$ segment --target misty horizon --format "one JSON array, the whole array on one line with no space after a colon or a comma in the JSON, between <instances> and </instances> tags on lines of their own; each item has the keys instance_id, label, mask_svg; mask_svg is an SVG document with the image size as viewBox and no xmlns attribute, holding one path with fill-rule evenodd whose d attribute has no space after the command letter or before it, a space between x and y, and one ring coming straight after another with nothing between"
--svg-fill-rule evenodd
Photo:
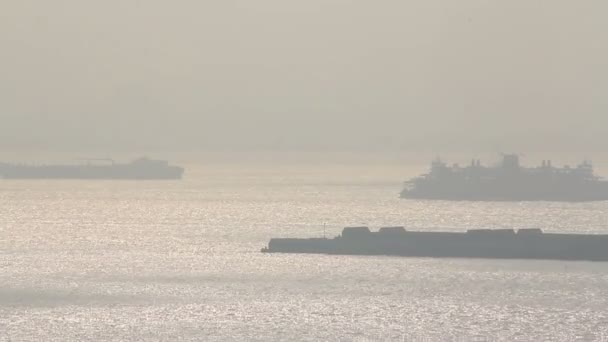
<instances>
[{"instance_id":1,"label":"misty horizon","mask_svg":"<svg viewBox=\"0 0 608 342\"><path fill-rule=\"evenodd\" d=\"M342 1L294 3L272 1L211 4L187 1L178 6L155 2L142 3L110 1L86 4L72 0L51 3L19 2L3 5L0 42L3 53L0 86L0 143L5 151L62 152L192 152L280 151L411 152L539 152L543 151L606 152L608 68L607 24L603 17L608 5L598 1L584 3L556 2L487 4L471 1L454 3L428 2L391 3L384 6Z\"/></svg>"},{"instance_id":2,"label":"misty horizon","mask_svg":"<svg viewBox=\"0 0 608 342\"><path fill-rule=\"evenodd\" d=\"M549 341L600 340L608 337L608 65L608 1L530 1L434 0L390 1L316 0L303 1L21 0L0 2L0 299L0 341Z\"/></svg>"}]
</instances>

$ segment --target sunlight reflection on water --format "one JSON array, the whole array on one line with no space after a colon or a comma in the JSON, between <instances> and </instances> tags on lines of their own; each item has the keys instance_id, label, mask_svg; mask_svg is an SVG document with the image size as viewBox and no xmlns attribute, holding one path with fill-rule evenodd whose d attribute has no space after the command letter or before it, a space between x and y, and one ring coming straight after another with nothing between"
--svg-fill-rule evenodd
<instances>
[{"instance_id":1,"label":"sunlight reflection on water","mask_svg":"<svg viewBox=\"0 0 608 342\"><path fill-rule=\"evenodd\" d=\"M282 168L281 173L266 170L232 171L208 166L195 177L179 182L48 182L4 181L0 195L0 272L0 340L216 340L337 340L352 341L438 339L469 340L480 336L495 340L595 340L608 335L608 264L577 262L474 260L308 255L265 255L258 252L272 236L321 236L325 222L328 236L338 234L344 225L400 225L421 229L462 230L473 227L540 227L549 231L608 232L608 203L494 203L413 201L397 199L401 180L393 170L388 177L377 170L343 175L343 169L333 167L328 174L316 170ZM365 178L351 176L363 173Z\"/></svg>"}]
</instances>

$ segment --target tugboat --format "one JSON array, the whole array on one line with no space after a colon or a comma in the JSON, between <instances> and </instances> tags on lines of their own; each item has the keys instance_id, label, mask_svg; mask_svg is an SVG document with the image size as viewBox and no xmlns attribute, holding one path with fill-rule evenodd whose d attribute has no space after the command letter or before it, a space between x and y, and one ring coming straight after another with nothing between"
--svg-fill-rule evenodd
<instances>
[{"instance_id":1,"label":"tugboat","mask_svg":"<svg viewBox=\"0 0 608 342\"><path fill-rule=\"evenodd\" d=\"M518 155L512 154L503 155L502 163L495 167L482 166L479 160L473 160L469 166L461 167L456 164L449 166L440 160L435 160L431 165L430 172L405 182L405 187L401 193L401 198L412 199L447 200L494 201L562 201L571 202L608 200L608 182L603 180L594 174L592 164L586 161L573 168L567 165L561 168L553 166L551 160L544 160L540 166L529 168L520 166Z\"/></svg>"},{"instance_id":2,"label":"tugboat","mask_svg":"<svg viewBox=\"0 0 608 342\"><path fill-rule=\"evenodd\" d=\"M184 168L170 165L167 161L161 160L154 160L143 157L132 161L128 163L116 163L111 159L84 159L84 163L56 165L40 165L5 163L0 163L0 178L11 179L124 179L145 180L168 179L181 179L184 172Z\"/></svg>"},{"instance_id":3,"label":"tugboat","mask_svg":"<svg viewBox=\"0 0 608 342\"><path fill-rule=\"evenodd\" d=\"M300 253L358 255L382 255L412 257L453 258L529 259L592 261L608 261L608 235L590 234L567 234L545 233L539 228L519 229L472 229L465 232L413 231L407 230L403 227L385 227L373 233L368 227L346 227L339 236L331 239L321 238L300 239L296 238L273 238L260 252L267 253Z\"/></svg>"}]
</instances>

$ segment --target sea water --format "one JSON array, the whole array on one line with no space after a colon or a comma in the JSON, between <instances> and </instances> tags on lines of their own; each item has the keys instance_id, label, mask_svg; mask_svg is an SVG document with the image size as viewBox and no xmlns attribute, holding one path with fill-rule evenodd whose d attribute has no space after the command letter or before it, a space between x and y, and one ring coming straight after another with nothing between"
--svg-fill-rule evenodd
<instances>
[{"instance_id":1,"label":"sea water","mask_svg":"<svg viewBox=\"0 0 608 342\"><path fill-rule=\"evenodd\" d=\"M513 260L482 260L280 254L259 253L271 237L313 237L338 235L344 225L389 226L402 225L409 229L459 231L471 228L539 228L553 232L608 233L608 203L497 203L400 200L398 196L405 175L395 166L341 165L254 165L222 164L190 167L183 181L82 181L0 180L0 341L539 341L608 341L608 263Z\"/></svg>"}]
</instances>

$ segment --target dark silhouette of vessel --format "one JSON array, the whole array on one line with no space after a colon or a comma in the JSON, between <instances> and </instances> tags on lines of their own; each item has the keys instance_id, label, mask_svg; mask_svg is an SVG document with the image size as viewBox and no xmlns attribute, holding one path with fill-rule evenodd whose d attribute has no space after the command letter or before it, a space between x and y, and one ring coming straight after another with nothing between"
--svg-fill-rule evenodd
<instances>
[{"instance_id":1,"label":"dark silhouette of vessel","mask_svg":"<svg viewBox=\"0 0 608 342\"><path fill-rule=\"evenodd\" d=\"M554 167L549 160L545 161L538 167L528 168L520 166L518 155L504 155L501 165L493 167L482 166L479 160L473 160L469 166L461 167L457 165L449 166L438 159L432 163L430 172L406 182L405 187L401 193L401 198L416 199L492 201L595 201L608 200L608 182L595 175L591 163L586 161L573 168L566 165L562 168Z\"/></svg>"},{"instance_id":2,"label":"dark silhouette of vessel","mask_svg":"<svg viewBox=\"0 0 608 342\"><path fill-rule=\"evenodd\" d=\"M127 163L117 163L110 159L85 159L76 164L52 165L41 165L6 163L0 163L0 178L11 179L123 179L146 180L169 179L181 179L184 172L184 168L170 165L167 161L144 158L139 158Z\"/></svg>"},{"instance_id":3,"label":"dark silhouette of vessel","mask_svg":"<svg viewBox=\"0 0 608 342\"><path fill-rule=\"evenodd\" d=\"M402 227L386 227L372 233L367 227L348 227L343 230L342 234L334 238L311 238L307 239L291 238L272 238L267 246L261 250L265 253L305 253L355 255L382 255L412 257L455 258L531 259L596 261L608 261L608 235L543 233L540 229L520 229L516 231L512 229L474 229L463 232L407 231Z\"/></svg>"}]
</instances>

